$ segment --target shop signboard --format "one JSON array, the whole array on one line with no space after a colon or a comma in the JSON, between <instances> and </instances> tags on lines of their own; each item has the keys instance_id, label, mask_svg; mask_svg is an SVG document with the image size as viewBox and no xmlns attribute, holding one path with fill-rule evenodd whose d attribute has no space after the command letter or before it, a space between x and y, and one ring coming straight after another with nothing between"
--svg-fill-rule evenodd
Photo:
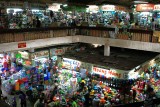
<instances>
[{"instance_id":1,"label":"shop signboard","mask_svg":"<svg viewBox=\"0 0 160 107\"><path fill-rule=\"evenodd\" d=\"M102 11L115 11L115 6L113 5L106 5L102 6Z\"/></svg>"},{"instance_id":2,"label":"shop signboard","mask_svg":"<svg viewBox=\"0 0 160 107\"><path fill-rule=\"evenodd\" d=\"M81 66L81 62L79 61L67 58L63 58L63 67L66 68L72 69L76 69L76 68Z\"/></svg>"},{"instance_id":3,"label":"shop signboard","mask_svg":"<svg viewBox=\"0 0 160 107\"><path fill-rule=\"evenodd\" d=\"M124 74L123 76L124 72L120 71L118 73L118 70L110 69L105 69L97 67L93 67L92 72L93 70L93 73L102 75L107 77L108 78L112 77L119 78L124 78Z\"/></svg>"},{"instance_id":4,"label":"shop signboard","mask_svg":"<svg viewBox=\"0 0 160 107\"><path fill-rule=\"evenodd\" d=\"M31 54L31 59L34 59L40 57L48 57L49 55L49 51L47 50L43 51L37 52Z\"/></svg>"},{"instance_id":5,"label":"shop signboard","mask_svg":"<svg viewBox=\"0 0 160 107\"><path fill-rule=\"evenodd\" d=\"M89 11L94 12L98 12L99 11L99 7L95 5L89 5Z\"/></svg>"},{"instance_id":6,"label":"shop signboard","mask_svg":"<svg viewBox=\"0 0 160 107\"><path fill-rule=\"evenodd\" d=\"M52 4L51 6L50 4L48 10L57 11L60 9L60 4Z\"/></svg>"},{"instance_id":7,"label":"shop signboard","mask_svg":"<svg viewBox=\"0 0 160 107\"><path fill-rule=\"evenodd\" d=\"M73 50L73 46L68 46L66 47L60 47L62 48L59 47L51 49L50 48L50 52L51 56L61 55L65 54L65 52Z\"/></svg>"},{"instance_id":8,"label":"shop signboard","mask_svg":"<svg viewBox=\"0 0 160 107\"><path fill-rule=\"evenodd\" d=\"M51 55L54 56L59 55L63 55L65 53L65 49L63 48L59 49L53 48L55 49L51 49Z\"/></svg>"},{"instance_id":9,"label":"shop signboard","mask_svg":"<svg viewBox=\"0 0 160 107\"><path fill-rule=\"evenodd\" d=\"M127 9L125 7L121 6L109 5L104 5L103 7L102 5L102 9L101 7L102 11L127 11Z\"/></svg>"},{"instance_id":10,"label":"shop signboard","mask_svg":"<svg viewBox=\"0 0 160 107\"><path fill-rule=\"evenodd\" d=\"M160 5L154 5L154 10L156 11L160 11Z\"/></svg>"},{"instance_id":11,"label":"shop signboard","mask_svg":"<svg viewBox=\"0 0 160 107\"><path fill-rule=\"evenodd\" d=\"M154 4L138 4L136 8L136 11L143 12L147 12L155 10L154 9Z\"/></svg>"},{"instance_id":12,"label":"shop signboard","mask_svg":"<svg viewBox=\"0 0 160 107\"><path fill-rule=\"evenodd\" d=\"M56 49L55 52L56 55L60 55L64 54L64 49Z\"/></svg>"},{"instance_id":13,"label":"shop signboard","mask_svg":"<svg viewBox=\"0 0 160 107\"><path fill-rule=\"evenodd\" d=\"M0 5L3 7L15 7L15 8L19 7L23 7L23 2L8 2L2 1L1 3L0 1Z\"/></svg>"},{"instance_id":14,"label":"shop signboard","mask_svg":"<svg viewBox=\"0 0 160 107\"><path fill-rule=\"evenodd\" d=\"M25 48L27 46L26 43L27 42L21 42L23 43L18 43L18 48Z\"/></svg>"},{"instance_id":15,"label":"shop signboard","mask_svg":"<svg viewBox=\"0 0 160 107\"><path fill-rule=\"evenodd\" d=\"M125 8L127 7L120 6L115 6L115 10L118 11L125 11L130 10Z\"/></svg>"},{"instance_id":16,"label":"shop signboard","mask_svg":"<svg viewBox=\"0 0 160 107\"><path fill-rule=\"evenodd\" d=\"M130 79L137 79L139 76L139 72L135 72L135 69L134 69L130 71L129 70L128 77Z\"/></svg>"}]
</instances>

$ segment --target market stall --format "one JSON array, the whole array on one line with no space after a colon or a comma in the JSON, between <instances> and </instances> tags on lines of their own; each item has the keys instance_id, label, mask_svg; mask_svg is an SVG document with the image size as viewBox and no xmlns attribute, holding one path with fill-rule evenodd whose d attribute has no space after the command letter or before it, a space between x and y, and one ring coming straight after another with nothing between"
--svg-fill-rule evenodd
<instances>
[{"instance_id":1,"label":"market stall","mask_svg":"<svg viewBox=\"0 0 160 107\"><path fill-rule=\"evenodd\" d=\"M136 7L136 12L134 13L135 17L137 20L138 24L140 27L141 28L151 28L151 24L153 16L154 4L138 4Z\"/></svg>"},{"instance_id":2,"label":"market stall","mask_svg":"<svg viewBox=\"0 0 160 107\"><path fill-rule=\"evenodd\" d=\"M154 92L155 93L157 97L159 97L160 89L159 85L158 85L160 82L159 64L159 58L157 55L157 57L140 66L139 66L134 69L130 71L129 70L128 76L129 78L136 79L136 83L133 85L132 90L136 91L135 92L135 101L144 101L146 97L146 93L148 86L152 88L153 88Z\"/></svg>"},{"instance_id":3,"label":"market stall","mask_svg":"<svg viewBox=\"0 0 160 107\"><path fill-rule=\"evenodd\" d=\"M114 21L118 24L122 24L123 21L123 24L127 21L131 20L130 19L130 18L127 8L123 7L124 6L110 5L104 5L100 7L102 8L101 9L103 13L103 18L105 22L104 23L105 25L110 24L112 24L113 20ZM117 25L118 27L122 27L122 25Z\"/></svg>"}]
</instances>

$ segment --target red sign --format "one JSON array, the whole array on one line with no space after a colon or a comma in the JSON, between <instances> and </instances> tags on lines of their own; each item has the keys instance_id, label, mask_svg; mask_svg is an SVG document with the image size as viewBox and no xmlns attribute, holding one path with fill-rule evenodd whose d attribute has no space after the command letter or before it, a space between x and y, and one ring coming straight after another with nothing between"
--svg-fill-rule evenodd
<instances>
[{"instance_id":1,"label":"red sign","mask_svg":"<svg viewBox=\"0 0 160 107\"><path fill-rule=\"evenodd\" d=\"M144 12L143 11L145 12L152 11L154 10L154 4L138 4L136 8L136 11Z\"/></svg>"},{"instance_id":2,"label":"red sign","mask_svg":"<svg viewBox=\"0 0 160 107\"><path fill-rule=\"evenodd\" d=\"M56 50L55 51L56 56L57 55L61 55L64 54L64 49L58 49Z\"/></svg>"},{"instance_id":3,"label":"red sign","mask_svg":"<svg viewBox=\"0 0 160 107\"><path fill-rule=\"evenodd\" d=\"M18 48L25 48L26 46L26 42L22 42L24 43L18 43Z\"/></svg>"}]
</instances>

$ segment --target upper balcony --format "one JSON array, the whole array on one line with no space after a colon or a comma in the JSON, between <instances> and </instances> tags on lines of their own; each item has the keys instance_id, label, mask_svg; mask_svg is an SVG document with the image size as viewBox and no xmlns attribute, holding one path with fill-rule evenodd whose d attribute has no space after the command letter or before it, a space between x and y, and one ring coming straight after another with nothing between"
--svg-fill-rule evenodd
<instances>
[{"instance_id":1,"label":"upper balcony","mask_svg":"<svg viewBox=\"0 0 160 107\"><path fill-rule=\"evenodd\" d=\"M159 45L160 40L158 36L159 35L159 31L146 30L132 29L119 29L119 31L113 28L99 27L53 27L51 28L41 28L35 29L37 28L27 29L8 29L0 30L0 52L12 51L17 50L23 50L32 48L45 47L53 45L68 43L82 42L87 43L107 45L117 47L127 48L141 50L149 51L160 52L160 43ZM25 42L27 46L18 47L19 43Z\"/></svg>"}]
</instances>

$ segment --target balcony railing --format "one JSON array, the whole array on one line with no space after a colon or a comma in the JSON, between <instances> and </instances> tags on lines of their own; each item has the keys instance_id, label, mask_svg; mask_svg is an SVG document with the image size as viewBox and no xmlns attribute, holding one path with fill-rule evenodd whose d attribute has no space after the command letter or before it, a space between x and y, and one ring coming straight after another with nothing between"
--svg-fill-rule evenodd
<instances>
[{"instance_id":1,"label":"balcony railing","mask_svg":"<svg viewBox=\"0 0 160 107\"><path fill-rule=\"evenodd\" d=\"M56 27L52 28L40 28L36 29L38 28L24 29L8 29L0 30L0 43L8 43L13 42L26 41L30 40L43 39L47 38L60 37L69 36L73 36L73 32L74 33L72 29L74 28L71 27Z\"/></svg>"},{"instance_id":2,"label":"balcony railing","mask_svg":"<svg viewBox=\"0 0 160 107\"><path fill-rule=\"evenodd\" d=\"M99 27L54 27L50 28L38 28L24 29L8 29L0 30L0 43L6 43L15 42L32 40L48 38L59 37L70 36L81 35L99 37L110 38L119 39L136 41L149 42L158 43L158 37L153 36L153 31L149 30L128 29L120 29L115 33L115 28Z\"/></svg>"}]
</instances>

